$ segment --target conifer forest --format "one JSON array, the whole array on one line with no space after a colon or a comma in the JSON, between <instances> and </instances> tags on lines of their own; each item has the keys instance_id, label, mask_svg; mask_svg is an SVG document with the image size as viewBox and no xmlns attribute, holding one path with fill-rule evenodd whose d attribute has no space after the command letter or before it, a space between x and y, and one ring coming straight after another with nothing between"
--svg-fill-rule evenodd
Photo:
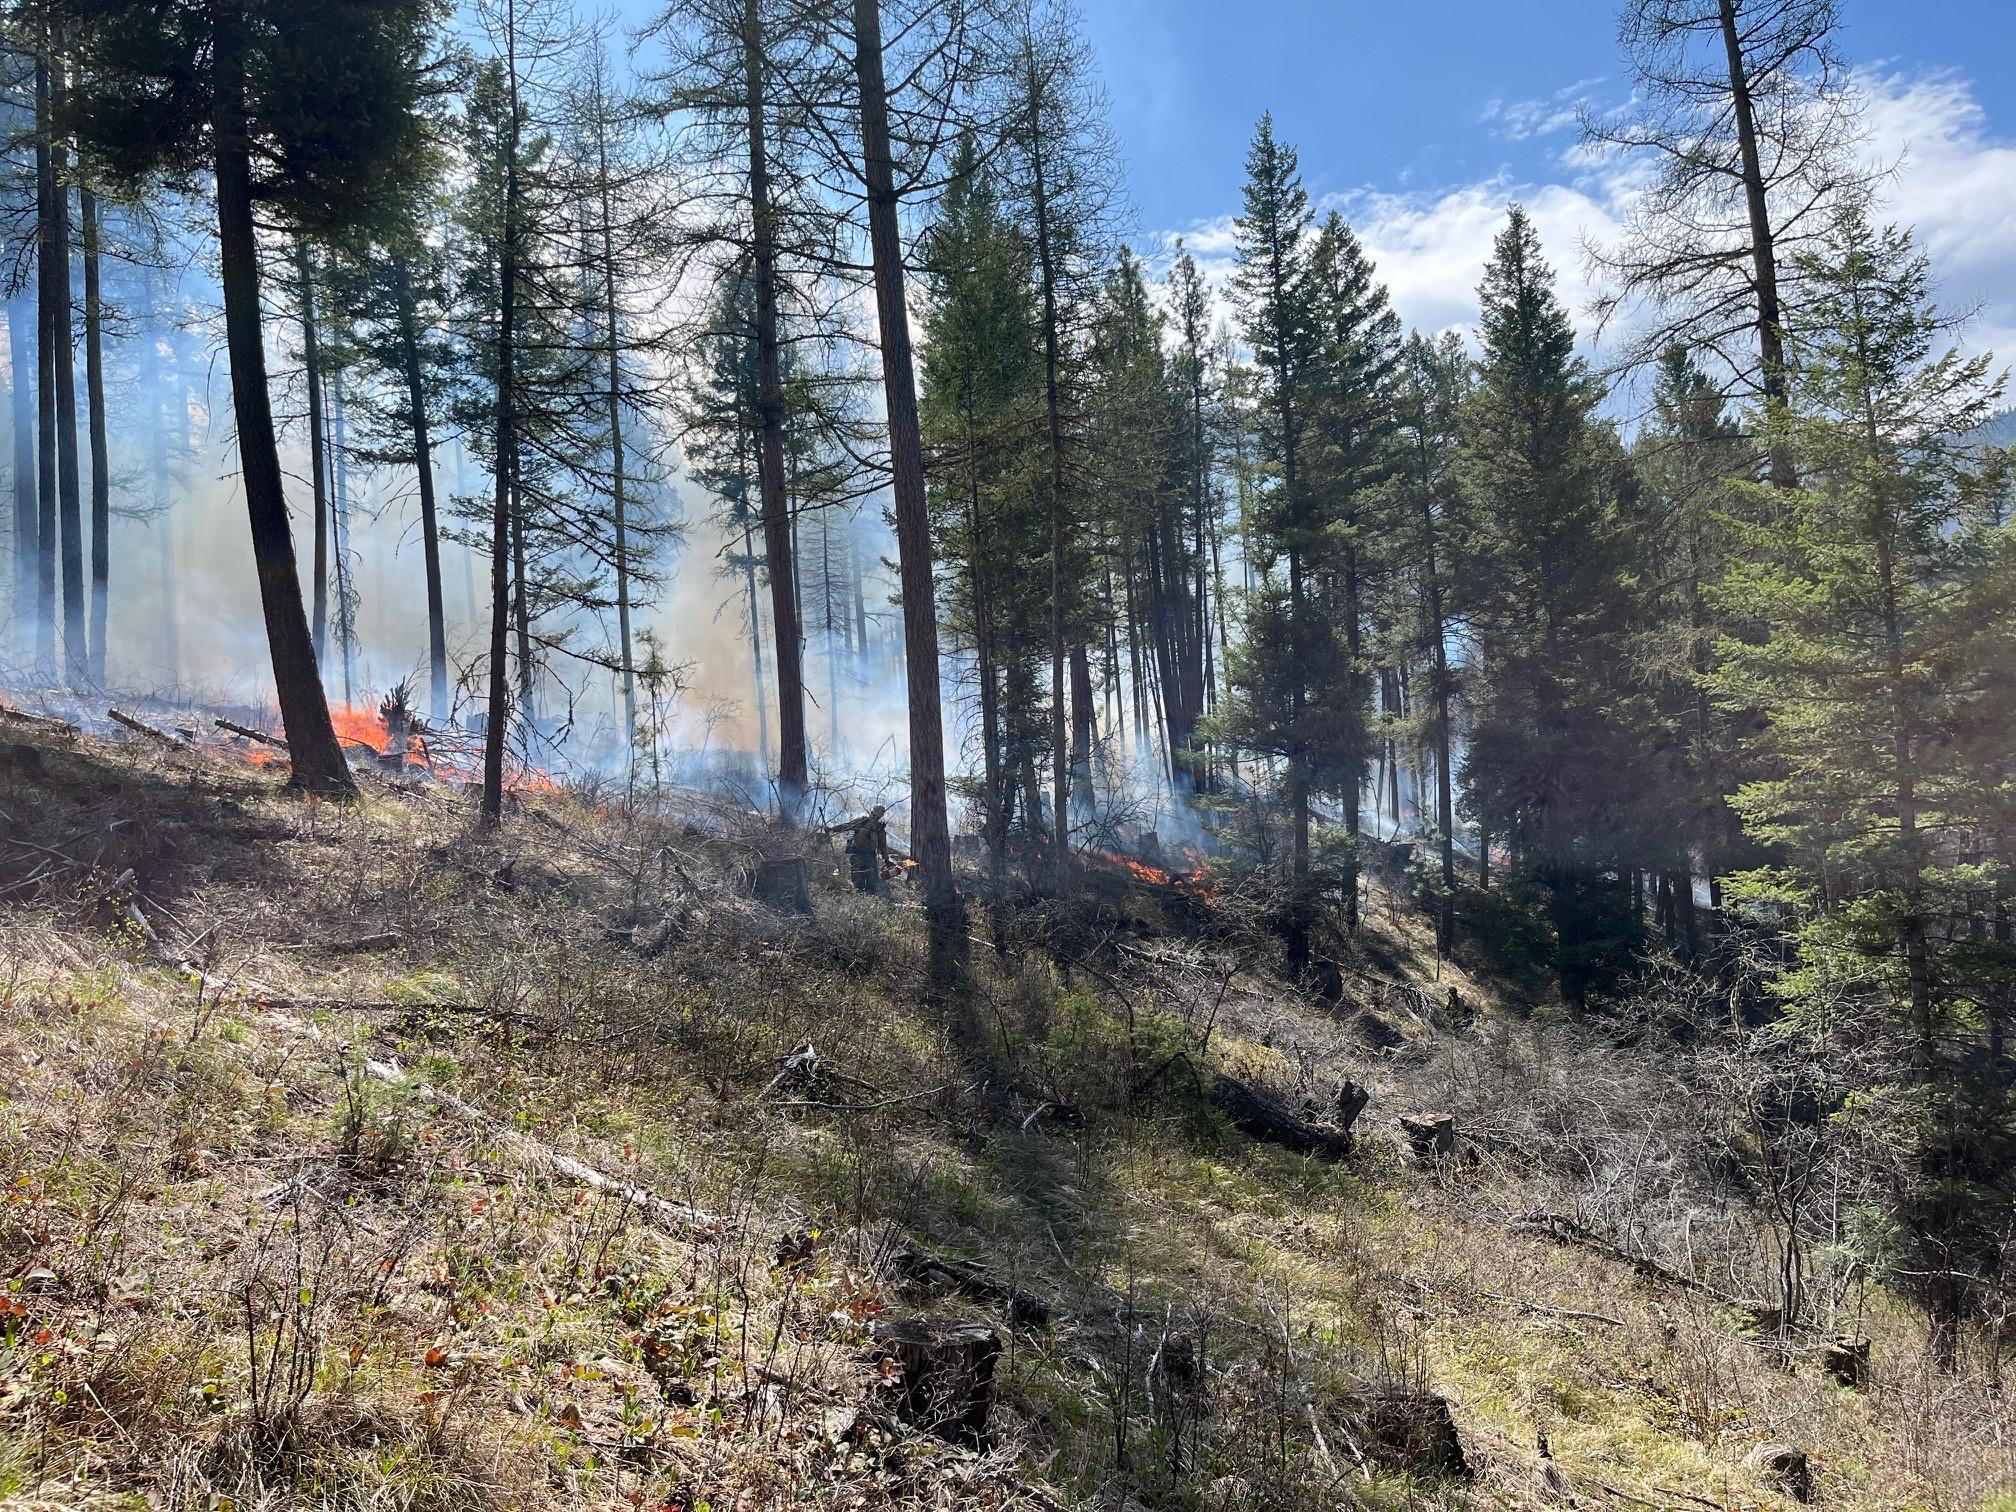
<instances>
[{"instance_id":1,"label":"conifer forest","mask_svg":"<svg viewBox=\"0 0 2016 1512\"><path fill-rule=\"evenodd\" d=\"M7 0L0 8L0 276L10 443L0 475L0 1508L949 1509L1849 1508L2016 1512L2016 604L2016 403L1991 338L2016 326L1977 269L2016 261L2016 176L1955 177L1954 153L2016 167L1978 109L1922 159L1894 145L1902 84L1866 62L1878 0L1627 0L1533 7L1535 24L1601 42L1606 78L1485 112L1504 152L1549 150L1570 187L1483 175L1456 274L1423 199L1367 190L1293 138L1326 107L1289 86L1244 128L1243 187L1158 231L1129 183L1136 106L1112 91L1103 0ZM1437 66L1423 56L1336 58L1334 83ZM1460 51L1467 0L1398 19ZM2011 57L1965 46L1952 60L2000 87ZM1978 245L1936 216L1965 195ZM1965 95L1949 70L1909 99Z\"/></svg>"}]
</instances>

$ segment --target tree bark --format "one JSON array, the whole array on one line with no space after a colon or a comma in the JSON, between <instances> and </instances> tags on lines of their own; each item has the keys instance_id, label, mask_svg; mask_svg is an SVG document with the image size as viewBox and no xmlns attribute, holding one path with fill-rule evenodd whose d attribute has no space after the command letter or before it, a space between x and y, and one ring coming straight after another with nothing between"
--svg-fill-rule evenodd
<instances>
[{"instance_id":1,"label":"tree bark","mask_svg":"<svg viewBox=\"0 0 2016 1512\"><path fill-rule=\"evenodd\" d=\"M931 979L943 988L965 978L967 920L952 874L941 713L937 619L923 461L885 87L879 0L853 0L864 184L869 218L892 465L892 488L902 590L911 765L911 847L926 900Z\"/></svg>"},{"instance_id":2,"label":"tree bark","mask_svg":"<svg viewBox=\"0 0 2016 1512\"><path fill-rule=\"evenodd\" d=\"M781 374L777 301L778 258L774 208L771 198L764 106L762 36L757 0L745 0L742 43L746 105L757 365L757 401L761 445L758 472L771 601L779 703L778 785L781 817L787 826L798 822L809 786L802 656L793 536L785 488L784 436L785 406Z\"/></svg>"},{"instance_id":3,"label":"tree bark","mask_svg":"<svg viewBox=\"0 0 2016 1512\"><path fill-rule=\"evenodd\" d=\"M626 733L626 772L634 760L636 740L636 686L632 634L627 509L627 461L624 447L619 322L612 206L606 146L606 121L601 112L598 92L597 138L608 397L607 405L611 450L611 503L618 620L620 686Z\"/></svg>"},{"instance_id":4,"label":"tree bark","mask_svg":"<svg viewBox=\"0 0 2016 1512\"><path fill-rule=\"evenodd\" d=\"M1718 0L1718 17L1725 48L1751 239L1752 279L1757 302L1757 330L1767 413L1781 408L1786 396L1786 375L1776 250L1759 144L1754 101L1743 50L1735 0ZM1774 443L1769 456L1770 481L1781 489L1796 486L1796 471L1786 447Z\"/></svg>"},{"instance_id":5,"label":"tree bark","mask_svg":"<svg viewBox=\"0 0 2016 1512\"><path fill-rule=\"evenodd\" d=\"M67 148L60 132L53 132L50 151L53 191L44 247L55 297L52 318L56 419L58 519L62 588L62 635L65 678L70 687L81 690L88 682L84 533L77 431ZM63 37L60 29L52 34L49 96L52 123L61 119L67 104Z\"/></svg>"},{"instance_id":6,"label":"tree bark","mask_svg":"<svg viewBox=\"0 0 2016 1512\"><path fill-rule=\"evenodd\" d=\"M1072 861L1070 845L1071 743L1067 718L1066 673L1068 523L1064 483L1064 443L1061 408L1061 339L1057 293L1057 273L1040 112L1040 87L1035 57L1025 41L1025 76L1035 224L1035 247L1043 313L1043 342L1049 536L1052 768L1055 844L1052 857L1055 885L1061 894L1069 885Z\"/></svg>"},{"instance_id":7,"label":"tree bark","mask_svg":"<svg viewBox=\"0 0 2016 1512\"><path fill-rule=\"evenodd\" d=\"M393 261L400 327L402 365L411 418L414 464L418 479L427 603L429 651L430 718L439 725L448 718L447 667L444 594L432 445L409 264L403 255Z\"/></svg>"},{"instance_id":8,"label":"tree bark","mask_svg":"<svg viewBox=\"0 0 2016 1512\"><path fill-rule=\"evenodd\" d=\"M39 677L46 682L55 679L58 578L57 417L55 387L58 316L67 299L62 266L53 255L57 197L51 117L50 69L46 50L36 60L37 137L35 150L37 182L37 398L36 663Z\"/></svg>"},{"instance_id":9,"label":"tree bark","mask_svg":"<svg viewBox=\"0 0 2016 1512\"><path fill-rule=\"evenodd\" d=\"M514 0L504 0L509 127L507 132L503 216L499 249L499 317L496 368L495 452L493 485L489 669L483 781L479 825L492 830L501 824L504 743L509 712L508 667L512 526L512 458L516 452L515 360L519 190L518 161L520 128Z\"/></svg>"},{"instance_id":10,"label":"tree bark","mask_svg":"<svg viewBox=\"0 0 2016 1512\"><path fill-rule=\"evenodd\" d=\"M315 307L312 264L307 240L297 236L294 249L297 281L299 285L311 461L313 518L311 639L318 667L326 666L329 564L329 525L327 457L324 441L324 402Z\"/></svg>"},{"instance_id":11,"label":"tree bark","mask_svg":"<svg viewBox=\"0 0 2016 1512\"><path fill-rule=\"evenodd\" d=\"M291 786L328 796L354 797L356 790L329 715L303 607L268 394L260 305L258 257L253 213L241 0L220 0L215 7L213 131L222 295L243 481L276 692L292 764Z\"/></svg>"},{"instance_id":12,"label":"tree bark","mask_svg":"<svg viewBox=\"0 0 2016 1512\"><path fill-rule=\"evenodd\" d=\"M103 312L100 275L100 224L96 196L88 189L81 192L83 246L86 355L87 417L91 465L91 565L88 675L92 687L106 687L109 586L110 486L103 351Z\"/></svg>"},{"instance_id":13,"label":"tree bark","mask_svg":"<svg viewBox=\"0 0 2016 1512\"><path fill-rule=\"evenodd\" d=\"M36 380L31 354L36 346L33 306L25 294L16 294L7 300L13 449L13 579L14 623L19 643L24 650L32 648L36 603L36 558L38 546L36 437L35 428Z\"/></svg>"}]
</instances>

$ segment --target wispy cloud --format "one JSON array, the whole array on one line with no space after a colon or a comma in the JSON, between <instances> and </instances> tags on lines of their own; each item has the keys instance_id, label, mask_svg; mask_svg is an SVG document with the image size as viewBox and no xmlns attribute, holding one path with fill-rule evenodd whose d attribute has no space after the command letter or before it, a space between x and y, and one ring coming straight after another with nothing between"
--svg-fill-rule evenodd
<instances>
[{"instance_id":1,"label":"wispy cloud","mask_svg":"<svg viewBox=\"0 0 2016 1512\"><path fill-rule=\"evenodd\" d=\"M1403 319L1426 332L1469 327L1476 321L1476 286L1509 202L1524 203L1559 278L1560 291L1587 342L1596 336L1591 306L1600 291L1587 266L1586 249L1614 239L1649 170L1643 161L1595 155L1567 144L1541 173L1501 171L1474 181L1430 190L1364 187L1323 197L1321 207L1343 212L1371 253ZM1882 188L1885 218L1915 227L1948 304L1980 309L1968 343L2016 360L2016 180L2016 138L1995 133L1968 80L1955 72L1905 73L1865 68L1859 77L1868 152L1875 162L1896 167ZM1234 217L1220 214L1161 237L1165 249L1176 234L1220 286L1232 271ZM1598 81L1582 80L1549 97L1552 104L1583 98ZM1489 119L1510 121L1515 110L1496 101Z\"/></svg>"}]
</instances>

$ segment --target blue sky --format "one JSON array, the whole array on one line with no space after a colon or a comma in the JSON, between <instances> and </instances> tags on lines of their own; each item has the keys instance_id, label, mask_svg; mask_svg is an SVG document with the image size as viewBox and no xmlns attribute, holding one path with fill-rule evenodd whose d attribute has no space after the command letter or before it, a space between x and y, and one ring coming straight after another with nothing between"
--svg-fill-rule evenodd
<instances>
[{"instance_id":1,"label":"blue sky","mask_svg":"<svg viewBox=\"0 0 2016 1512\"><path fill-rule=\"evenodd\" d=\"M1299 146L1311 190L1426 189L1474 181L1508 167L1520 175L1539 173L1563 145L1557 136L1514 140L1486 115L1490 102L1546 101L1560 91L1616 101L1628 92L1616 42L1612 0L1379 0L1082 0L1087 29L1097 49L1143 225L1167 228L1235 206L1245 147L1259 113L1271 108L1281 134ZM1915 75L1955 68L1968 76L1992 123L2016 136L2016 5L2005 0L1844 0L1844 51L1852 62Z\"/></svg>"},{"instance_id":2,"label":"blue sky","mask_svg":"<svg viewBox=\"0 0 2016 1512\"><path fill-rule=\"evenodd\" d=\"M1616 44L1614 0L1246 0L1081 0L1124 154L1140 246L1180 232L1211 271L1223 273L1251 130L1261 111L1272 109L1279 133L1298 147L1310 191L1346 213L1378 259L1404 318L1430 329L1468 321L1476 277L1507 199L1527 202L1578 313L1592 292L1582 277L1582 244L1605 239L1629 190L1622 176L1572 161L1574 103L1618 106L1630 89ZM2016 359L2016 2L2004 0L1843 0L1842 50L1868 103L1869 154L1902 167L1888 194L1890 216L1917 226L1950 302L1981 307L1975 340Z\"/></svg>"}]
</instances>

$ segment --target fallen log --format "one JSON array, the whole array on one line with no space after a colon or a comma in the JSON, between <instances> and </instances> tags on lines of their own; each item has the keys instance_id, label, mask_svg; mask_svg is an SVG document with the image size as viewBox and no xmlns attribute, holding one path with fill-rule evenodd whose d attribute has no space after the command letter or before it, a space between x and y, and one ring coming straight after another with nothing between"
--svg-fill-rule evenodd
<instances>
[{"instance_id":1,"label":"fallen log","mask_svg":"<svg viewBox=\"0 0 2016 1512\"><path fill-rule=\"evenodd\" d=\"M888 1268L916 1285L943 1287L1001 1307L1013 1323L1036 1328L1047 1326L1051 1316L1051 1307L1045 1299L1004 1281L974 1263L933 1254L906 1242L899 1242L886 1254Z\"/></svg>"},{"instance_id":2,"label":"fallen log","mask_svg":"<svg viewBox=\"0 0 2016 1512\"><path fill-rule=\"evenodd\" d=\"M1727 1305L1742 1307L1746 1304L1700 1281L1672 1270L1649 1257L1631 1251L1563 1215L1541 1210L1519 1215L1511 1224L1516 1230L1534 1233L1557 1243L1582 1248L1628 1265L1641 1277Z\"/></svg>"},{"instance_id":3,"label":"fallen log","mask_svg":"<svg viewBox=\"0 0 2016 1512\"><path fill-rule=\"evenodd\" d=\"M79 730L75 724L58 718L30 713L0 702L0 716L26 724L32 727L72 736L78 735Z\"/></svg>"},{"instance_id":4,"label":"fallen log","mask_svg":"<svg viewBox=\"0 0 2016 1512\"><path fill-rule=\"evenodd\" d=\"M114 707L108 707L107 714L115 723L154 740L173 749L182 750L188 749L187 743L178 737L148 724Z\"/></svg>"},{"instance_id":5,"label":"fallen log","mask_svg":"<svg viewBox=\"0 0 2016 1512\"><path fill-rule=\"evenodd\" d=\"M1352 1149L1352 1137L1348 1132L1306 1121L1273 1095L1221 1072L1212 1085L1210 1100L1236 1128L1254 1138L1300 1153L1330 1159L1340 1158Z\"/></svg>"},{"instance_id":6,"label":"fallen log","mask_svg":"<svg viewBox=\"0 0 2016 1512\"><path fill-rule=\"evenodd\" d=\"M236 736L285 752L289 749L285 740L260 730L242 725L222 717L214 717L213 722L214 726Z\"/></svg>"}]
</instances>

